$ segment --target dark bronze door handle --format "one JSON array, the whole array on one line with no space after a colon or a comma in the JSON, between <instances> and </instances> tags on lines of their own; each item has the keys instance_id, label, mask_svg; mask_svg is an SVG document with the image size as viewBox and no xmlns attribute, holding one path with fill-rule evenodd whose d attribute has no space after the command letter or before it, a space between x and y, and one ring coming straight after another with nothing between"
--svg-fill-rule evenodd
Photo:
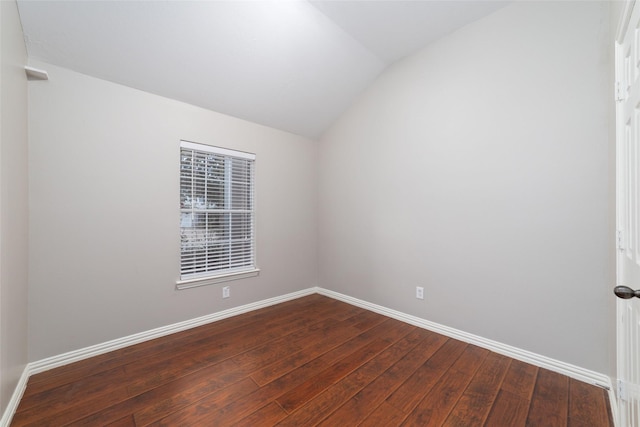
<instances>
[{"instance_id":1,"label":"dark bronze door handle","mask_svg":"<svg viewBox=\"0 0 640 427\"><path fill-rule=\"evenodd\" d=\"M640 290L634 290L626 286L617 286L614 288L614 292L617 297L624 299L629 299L635 297L640 298Z\"/></svg>"}]
</instances>

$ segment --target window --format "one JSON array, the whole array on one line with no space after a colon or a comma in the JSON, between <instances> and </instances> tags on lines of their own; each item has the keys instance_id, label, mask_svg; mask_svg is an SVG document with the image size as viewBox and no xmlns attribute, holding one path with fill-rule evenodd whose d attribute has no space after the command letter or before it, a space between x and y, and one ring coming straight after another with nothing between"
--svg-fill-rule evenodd
<instances>
[{"instance_id":1,"label":"window","mask_svg":"<svg viewBox=\"0 0 640 427\"><path fill-rule=\"evenodd\" d=\"M180 228L181 250L181 265L179 289L216 283L222 281L258 275L255 260L254 206L254 171L255 155L181 140L180 149L180 205L181 211Z\"/></svg>"}]
</instances>

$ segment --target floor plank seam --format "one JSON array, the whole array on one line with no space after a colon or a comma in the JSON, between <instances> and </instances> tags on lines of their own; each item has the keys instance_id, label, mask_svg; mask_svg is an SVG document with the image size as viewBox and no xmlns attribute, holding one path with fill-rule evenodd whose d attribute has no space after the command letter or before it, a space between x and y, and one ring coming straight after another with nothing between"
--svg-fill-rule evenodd
<instances>
[{"instance_id":1,"label":"floor plank seam","mask_svg":"<svg viewBox=\"0 0 640 427\"><path fill-rule=\"evenodd\" d=\"M537 369L535 375L534 382L534 386L532 389L531 396L529 400L529 405L527 413L526 420L529 420L531 412L533 405L532 406L533 398L537 386L540 370L541 369Z\"/></svg>"}]
</instances>

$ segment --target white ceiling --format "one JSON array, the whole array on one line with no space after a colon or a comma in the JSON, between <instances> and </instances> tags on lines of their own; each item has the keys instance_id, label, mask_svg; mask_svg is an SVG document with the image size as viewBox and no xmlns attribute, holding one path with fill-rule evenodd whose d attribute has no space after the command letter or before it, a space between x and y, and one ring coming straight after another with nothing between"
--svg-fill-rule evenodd
<instances>
[{"instance_id":1,"label":"white ceiling","mask_svg":"<svg viewBox=\"0 0 640 427\"><path fill-rule=\"evenodd\" d=\"M365 1L303 0L219 1L123 1L75 0L55 1L17 0L29 56L52 64L111 81L315 139L340 116L350 104L376 77L389 64L416 51L434 40L492 12L505 5L506 1L411 1L389 0Z\"/></svg>"}]
</instances>

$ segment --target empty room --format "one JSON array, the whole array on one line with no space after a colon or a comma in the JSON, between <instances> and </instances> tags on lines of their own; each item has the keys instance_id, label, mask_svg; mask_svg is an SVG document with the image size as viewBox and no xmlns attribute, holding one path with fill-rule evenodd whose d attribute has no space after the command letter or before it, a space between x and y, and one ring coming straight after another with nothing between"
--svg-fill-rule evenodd
<instances>
[{"instance_id":1,"label":"empty room","mask_svg":"<svg viewBox=\"0 0 640 427\"><path fill-rule=\"evenodd\" d=\"M1 0L0 11L0 426L241 426L640 426L640 184L640 113L640 6L633 1L522 1L286 0L230 1Z\"/></svg>"}]
</instances>

